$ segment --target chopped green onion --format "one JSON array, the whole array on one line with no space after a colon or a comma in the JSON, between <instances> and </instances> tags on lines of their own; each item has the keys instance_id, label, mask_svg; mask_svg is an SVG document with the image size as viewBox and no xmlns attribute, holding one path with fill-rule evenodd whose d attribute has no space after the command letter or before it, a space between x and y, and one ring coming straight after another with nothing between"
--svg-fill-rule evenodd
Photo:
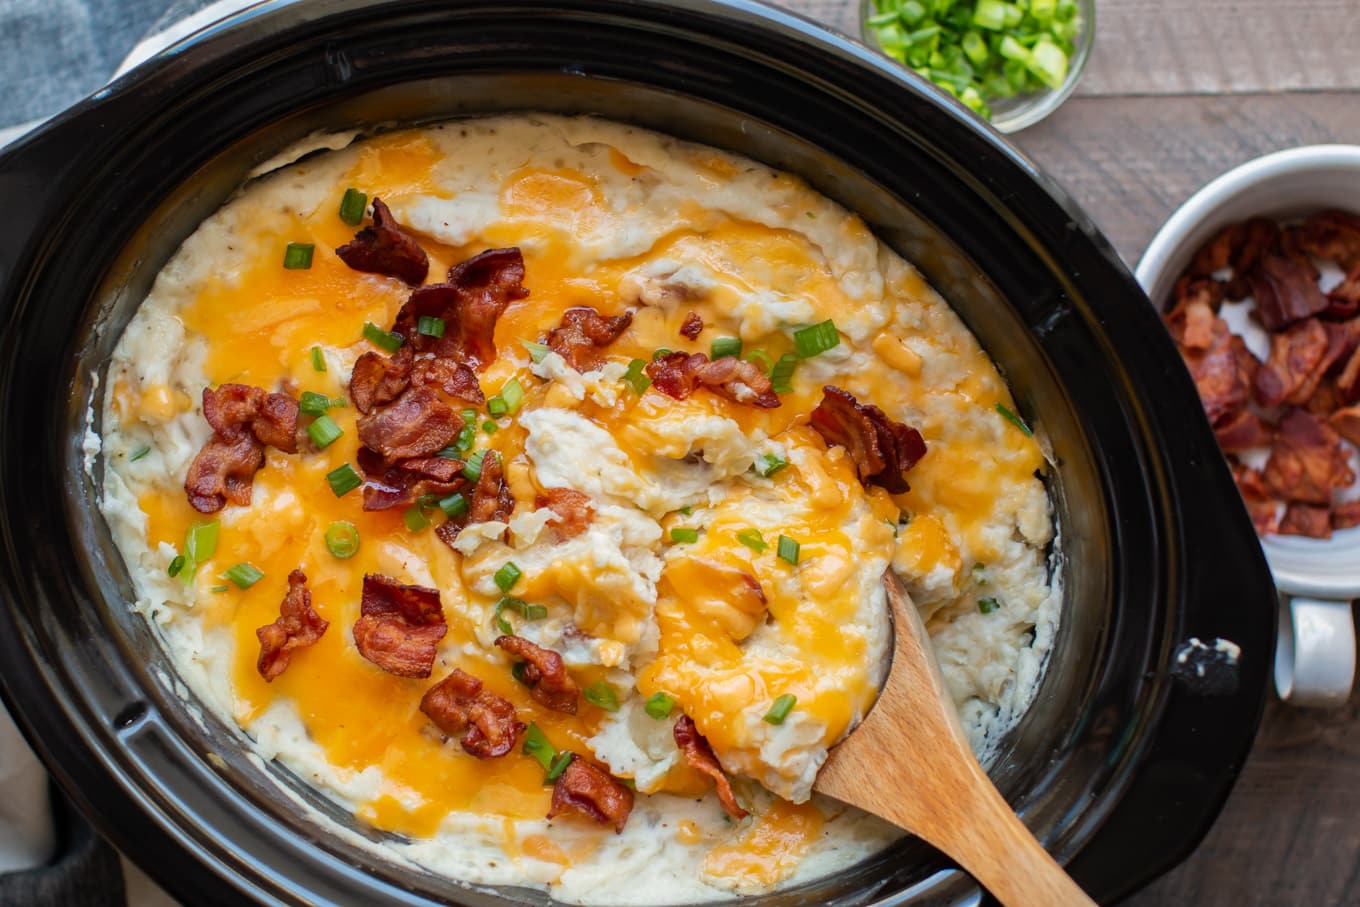
<instances>
[{"instance_id":1,"label":"chopped green onion","mask_svg":"<svg viewBox=\"0 0 1360 907\"><path fill-rule=\"evenodd\" d=\"M533 757L541 764L545 771L551 770L553 762L557 754L556 750L536 723L531 723L526 731L522 748L522 752Z\"/></svg>"},{"instance_id":2,"label":"chopped green onion","mask_svg":"<svg viewBox=\"0 0 1360 907\"><path fill-rule=\"evenodd\" d=\"M1067 54L1050 40L1041 40L1032 48L1029 63L1030 70L1050 89L1059 89L1066 78L1069 60Z\"/></svg>"},{"instance_id":3,"label":"chopped green onion","mask_svg":"<svg viewBox=\"0 0 1360 907\"><path fill-rule=\"evenodd\" d=\"M1002 404L998 402L995 406L996 411L1020 430L1027 436L1032 437L1033 432L1018 415Z\"/></svg>"},{"instance_id":4,"label":"chopped green onion","mask_svg":"<svg viewBox=\"0 0 1360 907\"><path fill-rule=\"evenodd\" d=\"M984 615L989 614L997 610L1001 606L996 598L988 597L979 599L978 604L979 611Z\"/></svg>"},{"instance_id":5,"label":"chopped green onion","mask_svg":"<svg viewBox=\"0 0 1360 907\"><path fill-rule=\"evenodd\" d=\"M737 533L736 537L739 542L757 553L762 553L768 549L768 543L764 540L762 535L758 529L746 529Z\"/></svg>"},{"instance_id":6,"label":"chopped green onion","mask_svg":"<svg viewBox=\"0 0 1360 907\"><path fill-rule=\"evenodd\" d=\"M188 572L191 576L195 568L213 557L217 546L220 524L216 519L210 522L197 524L188 530L185 548L186 563L191 567Z\"/></svg>"},{"instance_id":7,"label":"chopped green onion","mask_svg":"<svg viewBox=\"0 0 1360 907\"><path fill-rule=\"evenodd\" d=\"M444 319L432 316L427 316L423 315L419 317L417 328L417 332L422 335L441 339L444 335L446 326Z\"/></svg>"},{"instance_id":8,"label":"chopped green onion","mask_svg":"<svg viewBox=\"0 0 1360 907\"><path fill-rule=\"evenodd\" d=\"M417 505L409 508L403 512L403 521L409 531L414 532L419 532L430 525L430 521L421 508Z\"/></svg>"},{"instance_id":9,"label":"chopped green onion","mask_svg":"<svg viewBox=\"0 0 1360 907\"><path fill-rule=\"evenodd\" d=\"M480 477L483 460L488 451L483 450L474 452L466 459L462 475L470 482L477 482Z\"/></svg>"},{"instance_id":10,"label":"chopped green onion","mask_svg":"<svg viewBox=\"0 0 1360 907\"><path fill-rule=\"evenodd\" d=\"M551 350L547 345L542 343L529 341L521 341L521 344L529 354L532 362L536 364L542 362Z\"/></svg>"},{"instance_id":11,"label":"chopped green onion","mask_svg":"<svg viewBox=\"0 0 1360 907\"><path fill-rule=\"evenodd\" d=\"M334 521L328 527L325 533L325 543L330 553L335 557L341 559L349 559L359 550L360 538L358 530L353 523L346 521Z\"/></svg>"},{"instance_id":12,"label":"chopped green onion","mask_svg":"<svg viewBox=\"0 0 1360 907\"><path fill-rule=\"evenodd\" d=\"M575 757L574 754L568 751L562 751L552 763L544 780L545 785L555 783Z\"/></svg>"},{"instance_id":13,"label":"chopped green onion","mask_svg":"<svg viewBox=\"0 0 1360 907\"><path fill-rule=\"evenodd\" d=\"M522 684L528 685L526 678L527 662L515 662L511 668L512 677L518 682Z\"/></svg>"},{"instance_id":14,"label":"chopped green onion","mask_svg":"<svg viewBox=\"0 0 1360 907\"><path fill-rule=\"evenodd\" d=\"M981 563L976 563L972 569L972 574L974 581L977 585L986 585L988 581L986 567Z\"/></svg>"},{"instance_id":15,"label":"chopped green onion","mask_svg":"<svg viewBox=\"0 0 1360 907\"><path fill-rule=\"evenodd\" d=\"M494 582L503 593L508 593L515 585L522 576L522 571L512 562L506 562L494 575Z\"/></svg>"},{"instance_id":16,"label":"chopped green onion","mask_svg":"<svg viewBox=\"0 0 1360 907\"><path fill-rule=\"evenodd\" d=\"M471 450L475 442L475 431L470 424L464 426L460 431L456 440L454 446L459 455L451 458L455 459L462 459L461 455L466 453Z\"/></svg>"},{"instance_id":17,"label":"chopped green onion","mask_svg":"<svg viewBox=\"0 0 1360 907\"><path fill-rule=\"evenodd\" d=\"M617 712L619 708L617 695L613 687L603 680L599 680L582 691L584 698L590 703L610 712Z\"/></svg>"},{"instance_id":18,"label":"chopped green onion","mask_svg":"<svg viewBox=\"0 0 1360 907\"><path fill-rule=\"evenodd\" d=\"M363 220L367 205L367 194L354 188L347 188L342 199L339 209L339 216L342 222L351 225L359 225Z\"/></svg>"},{"instance_id":19,"label":"chopped green onion","mask_svg":"<svg viewBox=\"0 0 1360 907\"><path fill-rule=\"evenodd\" d=\"M678 512L686 516L692 515L693 511L692 505L687 505L681 508L680 508Z\"/></svg>"},{"instance_id":20,"label":"chopped green onion","mask_svg":"<svg viewBox=\"0 0 1360 907\"><path fill-rule=\"evenodd\" d=\"M839 334L832 320L828 320L823 322L795 331L794 336L795 347L799 358L804 359L812 358L838 346L840 342Z\"/></svg>"},{"instance_id":21,"label":"chopped green onion","mask_svg":"<svg viewBox=\"0 0 1360 907\"><path fill-rule=\"evenodd\" d=\"M283 265L284 269L309 269L312 264L314 245L309 243L308 244L289 242L286 247Z\"/></svg>"},{"instance_id":22,"label":"chopped green onion","mask_svg":"<svg viewBox=\"0 0 1360 907\"><path fill-rule=\"evenodd\" d=\"M781 725L795 706L797 699L793 694L784 694L775 699L770 709L762 719L768 723L775 725Z\"/></svg>"},{"instance_id":23,"label":"chopped green onion","mask_svg":"<svg viewBox=\"0 0 1360 907\"><path fill-rule=\"evenodd\" d=\"M926 9L920 1L916 0L906 0L901 4L900 11L900 15L903 21L907 26L912 27L924 19L927 13Z\"/></svg>"},{"instance_id":24,"label":"chopped green onion","mask_svg":"<svg viewBox=\"0 0 1360 907\"><path fill-rule=\"evenodd\" d=\"M461 417L465 423L474 423L478 418L478 411L473 408L465 408L461 410Z\"/></svg>"},{"instance_id":25,"label":"chopped green onion","mask_svg":"<svg viewBox=\"0 0 1360 907\"><path fill-rule=\"evenodd\" d=\"M645 374L644 369L647 364L644 360L636 358L631 360L623 376L622 380L630 386L637 395L641 396L651 384L651 378Z\"/></svg>"},{"instance_id":26,"label":"chopped green onion","mask_svg":"<svg viewBox=\"0 0 1360 907\"><path fill-rule=\"evenodd\" d=\"M489 434L487 435L493 434L498 430L498 426L496 422L491 420L487 420L483 422L481 427L484 433Z\"/></svg>"},{"instance_id":27,"label":"chopped green onion","mask_svg":"<svg viewBox=\"0 0 1360 907\"><path fill-rule=\"evenodd\" d=\"M318 449L324 449L344 434L332 418L327 415L322 415L314 420L307 428L307 432Z\"/></svg>"},{"instance_id":28,"label":"chopped green onion","mask_svg":"<svg viewBox=\"0 0 1360 907\"><path fill-rule=\"evenodd\" d=\"M517 378L513 378L501 388L500 397L504 402L507 408L507 413L512 414L516 413L522 404L525 397L525 392Z\"/></svg>"},{"instance_id":29,"label":"chopped green onion","mask_svg":"<svg viewBox=\"0 0 1360 907\"><path fill-rule=\"evenodd\" d=\"M740 338L734 337L720 337L714 339L711 344L711 359L717 359L727 357L740 357L742 350L742 342Z\"/></svg>"},{"instance_id":30,"label":"chopped green onion","mask_svg":"<svg viewBox=\"0 0 1360 907\"><path fill-rule=\"evenodd\" d=\"M186 563L186 558L182 555L176 555L171 561L167 570L169 577L173 578L179 575Z\"/></svg>"},{"instance_id":31,"label":"chopped green onion","mask_svg":"<svg viewBox=\"0 0 1360 907\"><path fill-rule=\"evenodd\" d=\"M745 353L744 359L758 366L767 376L773 367L773 361L763 350L755 349Z\"/></svg>"},{"instance_id":32,"label":"chopped green onion","mask_svg":"<svg viewBox=\"0 0 1360 907\"><path fill-rule=\"evenodd\" d=\"M674 698L663 692L657 692L647 699L644 705L645 712L655 720L664 720L671 715L675 705Z\"/></svg>"},{"instance_id":33,"label":"chopped green onion","mask_svg":"<svg viewBox=\"0 0 1360 907\"><path fill-rule=\"evenodd\" d=\"M792 391L791 381L799 360L795 354L784 354L775 364L771 370L769 376L773 386L773 390L777 393L788 393Z\"/></svg>"},{"instance_id":34,"label":"chopped green onion","mask_svg":"<svg viewBox=\"0 0 1360 907\"><path fill-rule=\"evenodd\" d=\"M777 545L777 556L792 565L798 565L800 556L800 543L788 536L780 534Z\"/></svg>"},{"instance_id":35,"label":"chopped green onion","mask_svg":"<svg viewBox=\"0 0 1360 907\"><path fill-rule=\"evenodd\" d=\"M318 346L311 347L311 360L313 369L318 372L327 372L327 366L322 349Z\"/></svg>"},{"instance_id":36,"label":"chopped green onion","mask_svg":"<svg viewBox=\"0 0 1360 907\"><path fill-rule=\"evenodd\" d=\"M235 565L227 570L222 577L232 582L240 589L248 589L261 579L264 573L246 561Z\"/></svg>"},{"instance_id":37,"label":"chopped green onion","mask_svg":"<svg viewBox=\"0 0 1360 907\"><path fill-rule=\"evenodd\" d=\"M670 355L672 351L666 348L659 348L654 351L651 357L652 361L658 361L666 356Z\"/></svg>"},{"instance_id":38,"label":"chopped green onion","mask_svg":"<svg viewBox=\"0 0 1360 907\"><path fill-rule=\"evenodd\" d=\"M129 462L135 462L145 457L150 453L151 449L150 445L143 445L133 452L129 458Z\"/></svg>"},{"instance_id":39,"label":"chopped green onion","mask_svg":"<svg viewBox=\"0 0 1360 907\"><path fill-rule=\"evenodd\" d=\"M332 490L336 497L341 497L362 485L363 481L351 466L347 463L327 474L326 478Z\"/></svg>"},{"instance_id":40,"label":"chopped green onion","mask_svg":"<svg viewBox=\"0 0 1360 907\"><path fill-rule=\"evenodd\" d=\"M494 625L503 633L509 635L514 634L514 628L503 615L504 610L514 611L527 621L541 620L549 616L546 606L527 603L516 597L504 595L498 601L495 607L493 618Z\"/></svg>"},{"instance_id":41,"label":"chopped green onion","mask_svg":"<svg viewBox=\"0 0 1360 907\"><path fill-rule=\"evenodd\" d=\"M996 31L1003 29L1006 25L1006 8L1009 4L996 0L978 0L972 19L973 24L980 28Z\"/></svg>"},{"instance_id":42,"label":"chopped green onion","mask_svg":"<svg viewBox=\"0 0 1360 907\"><path fill-rule=\"evenodd\" d=\"M752 467L760 476L768 478L785 468L789 465L787 461L775 454L762 454L756 457Z\"/></svg>"},{"instance_id":43,"label":"chopped green onion","mask_svg":"<svg viewBox=\"0 0 1360 907\"><path fill-rule=\"evenodd\" d=\"M673 542L678 543L694 543L698 541L699 533L697 529L689 528L675 528L670 531L670 537Z\"/></svg>"},{"instance_id":44,"label":"chopped green onion","mask_svg":"<svg viewBox=\"0 0 1360 907\"><path fill-rule=\"evenodd\" d=\"M491 397L487 402L487 409L490 414L497 417L505 415L509 412L508 402L499 396Z\"/></svg>"},{"instance_id":45,"label":"chopped green onion","mask_svg":"<svg viewBox=\"0 0 1360 907\"><path fill-rule=\"evenodd\" d=\"M223 593L229 591L229 586L225 585L216 585L210 588L213 593Z\"/></svg>"},{"instance_id":46,"label":"chopped green onion","mask_svg":"<svg viewBox=\"0 0 1360 907\"><path fill-rule=\"evenodd\" d=\"M456 493L438 501L438 505L448 518L455 518L467 512L469 508L469 503L467 497L461 493Z\"/></svg>"},{"instance_id":47,"label":"chopped green onion","mask_svg":"<svg viewBox=\"0 0 1360 907\"><path fill-rule=\"evenodd\" d=\"M390 353L396 352L404 342L401 336L384 330L370 322L366 322L362 331L364 338L380 348Z\"/></svg>"},{"instance_id":48,"label":"chopped green onion","mask_svg":"<svg viewBox=\"0 0 1360 907\"><path fill-rule=\"evenodd\" d=\"M325 415L331 404L330 400L326 395L310 391L306 391L301 394L299 402L299 411L305 414L316 417Z\"/></svg>"}]
</instances>

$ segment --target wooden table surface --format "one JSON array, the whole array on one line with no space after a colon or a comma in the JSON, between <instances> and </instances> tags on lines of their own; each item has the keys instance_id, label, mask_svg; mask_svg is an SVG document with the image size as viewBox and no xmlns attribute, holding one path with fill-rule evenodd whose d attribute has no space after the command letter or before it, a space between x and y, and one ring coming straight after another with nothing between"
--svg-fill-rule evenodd
<instances>
[{"instance_id":1,"label":"wooden table surface","mask_svg":"<svg viewBox=\"0 0 1360 907\"><path fill-rule=\"evenodd\" d=\"M1097 0L1096 44L1075 95L1045 121L1012 137L1018 146L1066 188L1103 229L1132 269L1159 226L1190 194L1223 171L1267 152L1313 143L1360 141L1360 0ZM1271 907L1360 905L1360 699L1354 696L1344 709L1329 713L1292 709L1272 700L1251 756L1217 824L1200 847L1183 865L1124 903L1130 907ZM857 36L857 0L781 0L785 6Z\"/></svg>"}]
</instances>

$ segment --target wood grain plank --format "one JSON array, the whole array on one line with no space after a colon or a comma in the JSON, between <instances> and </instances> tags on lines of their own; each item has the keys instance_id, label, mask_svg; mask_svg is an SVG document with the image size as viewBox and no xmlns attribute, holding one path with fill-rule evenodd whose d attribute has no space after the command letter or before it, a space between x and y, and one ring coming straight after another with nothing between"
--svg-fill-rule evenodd
<instances>
[{"instance_id":1,"label":"wood grain plank","mask_svg":"<svg viewBox=\"0 0 1360 907\"><path fill-rule=\"evenodd\" d=\"M1076 93L1082 96L1167 95L1345 90L1360 87L1360 4L1350 0L1097 0L1095 45ZM785 6L853 36L859 36L859 0L783 0Z\"/></svg>"}]
</instances>

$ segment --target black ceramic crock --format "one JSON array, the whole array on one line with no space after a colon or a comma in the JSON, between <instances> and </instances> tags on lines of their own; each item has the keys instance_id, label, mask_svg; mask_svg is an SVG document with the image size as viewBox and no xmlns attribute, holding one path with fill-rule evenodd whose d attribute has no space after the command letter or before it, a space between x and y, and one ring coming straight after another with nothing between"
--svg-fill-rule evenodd
<instances>
[{"instance_id":1,"label":"black ceramic crock","mask_svg":"<svg viewBox=\"0 0 1360 907\"><path fill-rule=\"evenodd\" d=\"M98 512L81 442L88 407L117 336L172 250L263 160L315 129L378 128L476 113L520 109L597 113L735 151L794 172L863 217L880 236L920 267L965 319L1004 371L1024 412L1051 440L1050 485L1063 538L1053 561L1065 589L1065 617L1034 708L1004 742L992 776L1040 837L1100 901L1117 900L1185 857L1212 823L1251 744L1262 709L1274 633L1274 592L1258 544L1182 365L1145 297L1093 225L1028 161L938 93L857 45L789 14L742 0L578 0L572 4L506 0L313 0L264 4L184 42L0 154L0 556L0 675L7 704L58 781L107 836L187 904L544 903L536 892L477 890L417 869L398 867L316 824L314 809L373 837L285 773L246 758L239 733L196 707L129 606L133 591ZM745 902L758 905L970 903L977 889L928 847L909 841L811 886ZM1204 681L1181 658L1191 637L1240 645L1240 662Z\"/></svg>"}]
</instances>

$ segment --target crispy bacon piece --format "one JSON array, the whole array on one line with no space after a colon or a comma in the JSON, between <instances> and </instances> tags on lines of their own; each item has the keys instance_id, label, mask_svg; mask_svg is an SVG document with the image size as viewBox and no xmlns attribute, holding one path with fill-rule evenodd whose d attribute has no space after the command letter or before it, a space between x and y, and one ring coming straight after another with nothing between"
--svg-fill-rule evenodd
<instances>
[{"instance_id":1,"label":"crispy bacon piece","mask_svg":"<svg viewBox=\"0 0 1360 907\"><path fill-rule=\"evenodd\" d=\"M1286 501L1326 506L1330 504L1332 491L1350 485L1354 479L1336 432L1307 411L1294 409L1281 419L1272 452L1263 472L1264 484L1272 495Z\"/></svg>"},{"instance_id":2,"label":"crispy bacon piece","mask_svg":"<svg viewBox=\"0 0 1360 907\"><path fill-rule=\"evenodd\" d=\"M1271 336L1271 349L1268 359L1256 374L1253 389L1256 401L1263 406L1271 408L1295 397L1315 373L1320 377L1329 344L1329 334L1320 321L1311 318Z\"/></svg>"},{"instance_id":3,"label":"crispy bacon piece","mask_svg":"<svg viewBox=\"0 0 1360 907\"><path fill-rule=\"evenodd\" d=\"M438 590L420 586L400 584L393 578L378 574L365 574L363 582L360 617L352 629L357 649L362 656L385 671L398 676L424 678L430 675L436 653L436 647L447 631Z\"/></svg>"},{"instance_id":4,"label":"crispy bacon piece","mask_svg":"<svg viewBox=\"0 0 1360 907\"><path fill-rule=\"evenodd\" d=\"M1324 314L1329 318L1336 320L1350 319L1360 313L1360 266L1349 272L1343 280L1327 294L1328 308Z\"/></svg>"},{"instance_id":5,"label":"crispy bacon piece","mask_svg":"<svg viewBox=\"0 0 1360 907\"><path fill-rule=\"evenodd\" d=\"M486 251L451 268L446 282L417 288L402 307L392 329L420 352L432 351L437 359L450 358L480 370L495 360L494 328L497 320L511 302L527 297L529 291L522 284L525 272L520 249L512 247ZM417 329L421 315L444 319L445 329L443 337L435 338L420 334Z\"/></svg>"},{"instance_id":6,"label":"crispy bacon piece","mask_svg":"<svg viewBox=\"0 0 1360 907\"><path fill-rule=\"evenodd\" d=\"M407 458L427 457L442 449L454 440L463 426L462 418L428 387L410 388L394 401L359 417L357 424L359 438L363 445L381 454L390 461Z\"/></svg>"},{"instance_id":7,"label":"crispy bacon piece","mask_svg":"<svg viewBox=\"0 0 1360 907\"><path fill-rule=\"evenodd\" d=\"M554 528L561 539L573 538L585 532L593 518L595 512L589 496L574 489L563 487L549 487L538 493L535 500L535 509L549 508L555 516L548 521L548 525Z\"/></svg>"},{"instance_id":8,"label":"crispy bacon piece","mask_svg":"<svg viewBox=\"0 0 1360 907\"><path fill-rule=\"evenodd\" d=\"M1194 299L1178 304L1166 318L1167 325L1174 341L1180 346L1194 350L1205 350L1211 346L1217 334L1216 327L1220 321L1209 304L1201 300Z\"/></svg>"},{"instance_id":9,"label":"crispy bacon piece","mask_svg":"<svg viewBox=\"0 0 1360 907\"><path fill-rule=\"evenodd\" d=\"M1331 210L1313 215L1297 228L1298 243L1303 250L1314 257L1337 262L1347 273L1360 266L1360 217L1347 212Z\"/></svg>"},{"instance_id":10,"label":"crispy bacon piece","mask_svg":"<svg viewBox=\"0 0 1360 907\"><path fill-rule=\"evenodd\" d=\"M390 402L402 394L411 382L414 351L410 346L404 344L390 358L375 351L366 352L357 359L352 370L350 382L350 395L359 413L368 413L376 406Z\"/></svg>"},{"instance_id":11,"label":"crispy bacon piece","mask_svg":"<svg viewBox=\"0 0 1360 907\"><path fill-rule=\"evenodd\" d=\"M1360 405L1353 405L1336 410L1326 419L1331 428L1341 436L1356 446L1360 446Z\"/></svg>"},{"instance_id":12,"label":"crispy bacon piece","mask_svg":"<svg viewBox=\"0 0 1360 907\"><path fill-rule=\"evenodd\" d=\"M1241 246L1245 232L1244 223L1238 222L1226 227L1204 244L1196 253L1186 274L1193 277L1207 277L1228 267L1233 255L1234 249Z\"/></svg>"},{"instance_id":13,"label":"crispy bacon piece","mask_svg":"<svg viewBox=\"0 0 1360 907\"><path fill-rule=\"evenodd\" d=\"M910 488L904 475L926 454L926 445L920 434L913 428L890 420L877 406L859 403L850 393L834 386L825 386L823 398L811 413L811 424L827 444L843 446L854 463L861 481L866 485L877 485L894 494L905 492Z\"/></svg>"},{"instance_id":14,"label":"crispy bacon piece","mask_svg":"<svg viewBox=\"0 0 1360 907\"><path fill-rule=\"evenodd\" d=\"M617 833L621 833L631 813L634 799L632 791L605 771L575 755L554 785L548 819L556 818L565 811L571 810L603 825L612 825Z\"/></svg>"},{"instance_id":15,"label":"crispy bacon piece","mask_svg":"<svg viewBox=\"0 0 1360 907\"><path fill-rule=\"evenodd\" d=\"M680 334L687 339L691 340L695 340L703 330L705 325L701 317L697 312L691 311L685 317L679 330Z\"/></svg>"},{"instance_id":16,"label":"crispy bacon piece","mask_svg":"<svg viewBox=\"0 0 1360 907\"><path fill-rule=\"evenodd\" d=\"M408 505L424 495L430 494L445 497L466 488L468 482L460 475L464 465L462 461L436 457L406 458L389 464L380 454L362 446L358 452L357 459L366 479L363 490L364 510L375 511Z\"/></svg>"},{"instance_id":17,"label":"crispy bacon piece","mask_svg":"<svg viewBox=\"0 0 1360 907\"><path fill-rule=\"evenodd\" d=\"M1271 497L1259 471L1236 462L1231 462L1233 476L1258 534L1264 534L1276 531L1279 523L1278 502Z\"/></svg>"},{"instance_id":18,"label":"crispy bacon piece","mask_svg":"<svg viewBox=\"0 0 1360 907\"><path fill-rule=\"evenodd\" d=\"M452 398L478 406L485 402L485 397L474 372L465 364L448 359L428 358L416 361L410 382L416 386L432 386L441 390Z\"/></svg>"},{"instance_id":19,"label":"crispy bacon piece","mask_svg":"<svg viewBox=\"0 0 1360 907\"><path fill-rule=\"evenodd\" d=\"M1330 519L1332 528L1336 530L1351 528L1360 524L1360 501L1350 501L1332 507Z\"/></svg>"},{"instance_id":20,"label":"crispy bacon piece","mask_svg":"<svg viewBox=\"0 0 1360 907\"><path fill-rule=\"evenodd\" d=\"M755 364L731 357L725 357L711 361L702 353L673 352L651 362L644 368L657 390L675 399L686 400L698 387L703 386L735 402L766 408L779 407L780 401L769 379Z\"/></svg>"},{"instance_id":21,"label":"crispy bacon piece","mask_svg":"<svg viewBox=\"0 0 1360 907\"><path fill-rule=\"evenodd\" d=\"M1218 424L1214 426L1214 433L1224 453L1236 453L1270 444L1273 437L1271 426L1249 410L1243 409L1226 417Z\"/></svg>"},{"instance_id":22,"label":"crispy bacon piece","mask_svg":"<svg viewBox=\"0 0 1360 907\"><path fill-rule=\"evenodd\" d=\"M250 431L239 427L226 432L216 432L196 455L186 474L185 488L189 503L196 510L205 514L219 511L229 502L243 507L251 502L254 475L264 464L264 448Z\"/></svg>"},{"instance_id":23,"label":"crispy bacon piece","mask_svg":"<svg viewBox=\"0 0 1360 907\"><path fill-rule=\"evenodd\" d=\"M477 483L473 490L469 508L470 522L507 521L513 511L515 502L508 485L504 478L500 453L490 450L484 455Z\"/></svg>"},{"instance_id":24,"label":"crispy bacon piece","mask_svg":"<svg viewBox=\"0 0 1360 907\"><path fill-rule=\"evenodd\" d=\"M632 322L632 312L626 312L621 316L608 317L589 307L576 307L565 311L560 325L549 332L545 344L578 371L587 372L599 367L602 360L600 351L619 337Z\"/></svg>"},{"instance_id":25,"label":"crispy bacon piece","mask_svg":"<svg viewBox=\"0 0 1360 907\"><path fill-rule=\"evenodd\" d=\"M1268 252L1256 268L1247 273L1246 277L1257 306L1256 310L1263 326L1269 331L1275 332L1293 323L1318 314L1328 309L1328 302L1317 285L1316 276L1308 266L1294 259Z\"/></svg>"},{"instance_id":26,"label":"crispy bacon piece","mask_svg":"<svg viewBox=\"0 0 1360 907\"><path fill-rule=\"evenodd\" d=\"M450 675L427 690L420 703L420 709L447 737L460 737L461 748L478 759L498 758L510 752L526 726L518 720L515 708L511 702L484 689L481 680L456 668Z\"/></svg>"},{"instance_id":27,"label":"crispy bacon piece","mask_svg":"<svg viewBox=\"0 0 1360 907\"><path fill-rule=\"evenodd\" d=\"M330 624L313 609L310 593L306 586L307 579L303 571L294 569L288 577L288 591L280 606L280 617L271 624L260 627L256 631L261 647L257 663L257 669L266 682L271 682L289 667L293 650L315 644L322 636Z\"/></svg>"},{"instance_id":28,"label":"crispy bacon piece","mask_svg":"<svg viewBox=\"0 0 1360 907\"><path fill-rule=\"evenodd\" d=\"M261 444L272 446L289 453L297 452L296 434L299 410L297 401L286 394L269 393L258 387L239 384L222 384L217 389L205 388L203 392L203 409L205 418L216 433L225 434L236 428L247 428Z\"/></svg>"},{"instance_id":29,"label":"crispy bacon piece","mask_svg":"<svg viewBox=\"0 0 1360 907\"><path fill-rule=\"evenodd\" d=\"M422 284L428 274L428 257L417 241L398 224L385 203L375 196L373 200L373 225L361 229L352 241L336 249L337 256L350 268L359 271L395 277L414 287Z\"/></svg>"},{"instance_id":30,"label":"crispy bacon piece","mask_svg":"<svg viewBox=\"0 0 1360 907\"><path fill-rule=\"evenodd\" d=\"M714 780L722 807L736 821L746 817L747 813L738 802L728 779L711 747L703 736L699 734L693 720L687 715L682 715L673 726L673 736L676 744L683 754L690 767L710 777Z\"/></svg>"},{"instance_id":31,"label":"crispy bacon piece","mask_svg":"<svg viewBox=\"0 0 1360 907\"><path fill-rule=\"evenodd\" d=\"M524 683L529 687L532 698L549 709L567 714L576 715L578 708L579 687L567 672L564 661L558 653L541 647L521 637L510 635L501 635L495 641L495 645L525 662L523 677Z\"/></svg>"},{"instance_id":32,"label":"crispy bacon piece","mask_svg":"<svg viewBox=\"0 0 1360 907\"><path fill-rule=\"evenodd\" d=\"M1331 516L1329 507L1295 503L1289 503L1276 531L1281 534L1302 536L1325 539L1332 536Z\"/></svg>"},{"instance_id":33,"label":"crispy bacon piece","mask_svg":"<svg viewBox=\"0 0 1360 907\"><path fill-rule=\"evenodd\" d=\"M1244 277L1259 261L1266 251L1276 243L1281 234L1275 223L1263 218L1253 218L1247 221L1231 224L1215 236L1198 251L1187 272L1190 277L1208 277L1221 270L1232 269L1233 275L1224 288L1226 297L1236 300L1245 297L1250 291Z\"/></svg>"}]
</instances>

